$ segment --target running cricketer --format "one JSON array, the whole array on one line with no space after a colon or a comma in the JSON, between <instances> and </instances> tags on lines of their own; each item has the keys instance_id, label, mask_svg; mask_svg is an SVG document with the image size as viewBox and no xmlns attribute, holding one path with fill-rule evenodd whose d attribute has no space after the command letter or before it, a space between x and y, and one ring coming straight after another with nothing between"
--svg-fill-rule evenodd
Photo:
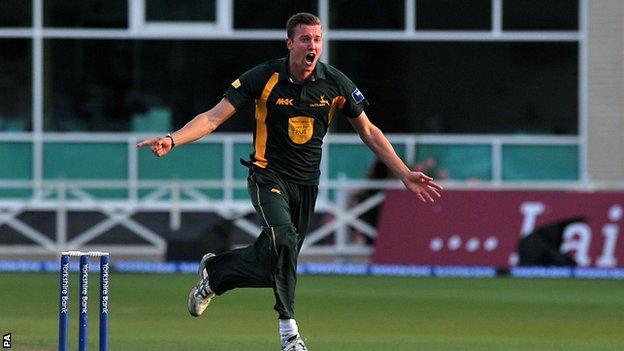
<instances>
[{"instance_id":1,"label":"running cricketer","mask_svg":"<svg viewBox=\"0 0 624 351\"><path fill-rule=\"evenodd\" d=\"M283 351L307 351L295 320L295 297L297 261L314 210L319 180L322 141L337 111L347 118L362 140L391 171L423 202L433 202L443 189L430 177L420 172L412 171L399 157L381 130L371 123L364 110L366 98L350 79L337 69L319 61L322 51L323 31L319 17L308 13L297 13L288 20L286 44L289 54L284 58L269 61L254 67L232 82L220 102L211 109L198 115L175 133L138 142L137 147L149 146L156 156L161 157L176 147L199 139L209 134L230 117L246 102L254 101L256 126L253 138L254 149L249 161L241 162L249 168L248 192L262 225L262 232L254 244L215 255L210 252L203 256L198 268L198 282L189 293L188 308L191 315L200 317L213 297L233 289L243 287L272 288L275 296L275 309L279 316L279 332Z\"/></svg>"}]
</instances>

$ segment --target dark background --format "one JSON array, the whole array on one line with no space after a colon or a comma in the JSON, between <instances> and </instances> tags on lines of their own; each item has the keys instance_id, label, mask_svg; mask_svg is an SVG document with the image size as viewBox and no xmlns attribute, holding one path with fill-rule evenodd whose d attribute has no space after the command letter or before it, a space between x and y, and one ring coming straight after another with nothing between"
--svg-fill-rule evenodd
<instances>
[{"instance_id":1,"label":"dark background","mask_svg":"<svg viewBox=\"0 0 624 351\"><path fill-rule=\"evenodd\" d=\"M374 122L388 133L509 133L561 135L578 135L578 43L574 41L558 42L474 41L333 41L328 42L330 63L347 74L370 101L367 111ZM219 101L227 86L242 73L260 62L285 55L286 49L283 40L143 40L55 39L45 38L44 43L44 129L48 131L131 131L132 117L147 113L153 108L163 108L171 112L171 128L178 128ZM32 110L32 41L28 38L1 38L0 43L0 122L0 130L29 130ZM491 31L491 0L418 0L415 16L416 30ZM127 28L127 0L87 1L44 1L44 28ZM527 31L578 30L578 1L504 0L503 5L503 31ZM403 0L377 1L357 1L330 0L330 27L334 29L403 30L405 17ZM234 1L234 29L284 29L287 17L298 11L317 12L317 1L278 1L269 2ZM215 1L178 1L173 9L168 1L148 0L146 4L147 21L209 21L215 18ZM30 1L2 0L0 4L0 27L18 28L31 26L32 11ZM252 131L254 108L250 105L225 124L219 131ZM336 118L335 132L352 132L343 118Z\"/></svg>"}]
</instances>

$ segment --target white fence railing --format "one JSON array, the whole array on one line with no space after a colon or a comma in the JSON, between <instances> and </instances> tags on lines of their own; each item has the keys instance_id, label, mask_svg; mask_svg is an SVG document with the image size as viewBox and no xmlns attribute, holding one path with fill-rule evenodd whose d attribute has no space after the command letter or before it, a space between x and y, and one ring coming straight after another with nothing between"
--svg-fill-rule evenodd
<instances>
[{"instance_id":1,"label":"white fence railing","mask_svg":"<svg viewBox=\"0 0 624 351\"><path fill-rule=\"evenodd\" d=\"M237 143L250 143L251 134L215 134L199 142L220 143L223 147L223 180L144 180L138 178L136 141L149 135L123 134L62 134L54 133L39 135L1 133L0 142L30 142L35 149L48 142L89 143L126 143L128 147L128 178L120 180L57 180L43 179L44 157L33 157L33 179L0 179L0 189L25 189L33 191L30 198L0 198L0 255L23 254L45 254L70 249L96 249L94 241L113 227L119 225L139 236L146 243L138 245L117 244L110 246L97 245L98 249L114 252L141 255L162 255L166 250L166 241L152 229L133 218L134 214L141 212L166 212L169 216L169 227L174 230L180 227L182 213L186 211L215 213L254 238L261 232L257 222L244 217L254 211L248 200L234 197L234 191L246 188L246 180L234 178L231 165L237 161L233 145ZM362 145L357 135L329 135L324 145L324 158L321 165L322 177L316 211L327 214L324 221L307 235L303 254L343 256L368 255L373 251L367 241L353 241L353 231L370 238L375 238L377 229L359 217L384 201L384 193L380 192L359 203L351 201L353 194L366 189L382 189L401 188L402 184L397 180L379 181L360 179L349 179L344 176L329 177L330 145ZM578 137L488 136L435 136L389 135L390 141L396 146L402 146L405 151L405 160L409 165L416 162L416 149L419 144L472 144L491 145L491 179L467 182L449 180L442 183L448 188L579 188L624 187L620 184L594 184L586 181L508 182L502 180L502 146L507 145L568 145L581 147ZM83 211L98 212L105 218L68 239L68 213ZM19 217L28 210L55 213L54 233L43 233ZM99 198L88 192L95 189L125 190L128 195L122 199ZM2 237L7 236L8 228L22 235L33 243L18 245L2 241ZM208 197L203 190L216 190L223 191L223 196L217 199ZM34 154L42 155L42 150L32 150Z\"/></svg>"}]
</instances>

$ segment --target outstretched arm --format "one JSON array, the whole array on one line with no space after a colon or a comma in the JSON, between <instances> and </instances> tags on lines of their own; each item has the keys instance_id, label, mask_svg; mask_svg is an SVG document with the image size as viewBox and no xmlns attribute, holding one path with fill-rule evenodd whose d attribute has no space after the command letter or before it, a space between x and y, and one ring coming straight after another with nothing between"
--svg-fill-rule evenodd
<instances>
[{"instance_id":1,"label":"outstretched arm","mask_svg":"<svg viewBox=\"0 0 624 351\"><path fill-rule=\"evenodd\" d=\"M424 202L433 202L435 197L440 197L440 191L444 189L434 182L432 178L423 173L410 170L406 164L399 158L394 149L381 130L370 122L364 111L358 117L349 119L349 121L362 140L393 173L403 182L406 188L413 192Z\"/></svg>"},{"instance_id":2,"label":"outstretched arm","mask_svg":"<svg viewBox=\"0 0 624 351\"><path fill-rule=\"evenodd\" d=\"M156 137L141 141L137 143L137 147L149 146L154 154L159 157L163 156L169 152L173 146L173 141L175 141L175 146L178 146L195 141L212 132L235 113L235 107L224 97L220 102L211 109L198 115L186 124L185 126L171 134L171 138L167 136Z\"/></svg>"}]
</instances>

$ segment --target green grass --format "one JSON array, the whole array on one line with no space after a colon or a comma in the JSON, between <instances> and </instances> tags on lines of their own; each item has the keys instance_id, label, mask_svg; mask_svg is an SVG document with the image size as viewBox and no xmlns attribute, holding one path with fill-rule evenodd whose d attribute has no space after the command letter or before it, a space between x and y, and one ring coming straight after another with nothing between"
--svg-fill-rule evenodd
<instances>
[{"instance_id":1,"label":"green grass","mask_svg":"<svg viewBox=\"0 0 624 351\"><path fill-rule=\"evenodd\" d=\"M487 279L342 277L302 276L299 281L297 300L298 323L310 349L314 351L385 350L424 351L457 350L499 351L576 350L624 350L624 283L619 281L562 280L497 278ZM239 289L216 298L202 318L191 318L186 310L187 291L195 281L195 275L143 275L112 273L110 284L110 346L111 351L166 350L279 350L272 291L268 289ZM0 333L12 332L13 350L56 350L58 331L58 276L54 274L25 274L3 273L0 277ZM90 350L97 350L98 333L97 274L91 276L90 321ZM77 274L72 274L70 330L70 348L77 348Z\"/></svg>"}]
</instances>

